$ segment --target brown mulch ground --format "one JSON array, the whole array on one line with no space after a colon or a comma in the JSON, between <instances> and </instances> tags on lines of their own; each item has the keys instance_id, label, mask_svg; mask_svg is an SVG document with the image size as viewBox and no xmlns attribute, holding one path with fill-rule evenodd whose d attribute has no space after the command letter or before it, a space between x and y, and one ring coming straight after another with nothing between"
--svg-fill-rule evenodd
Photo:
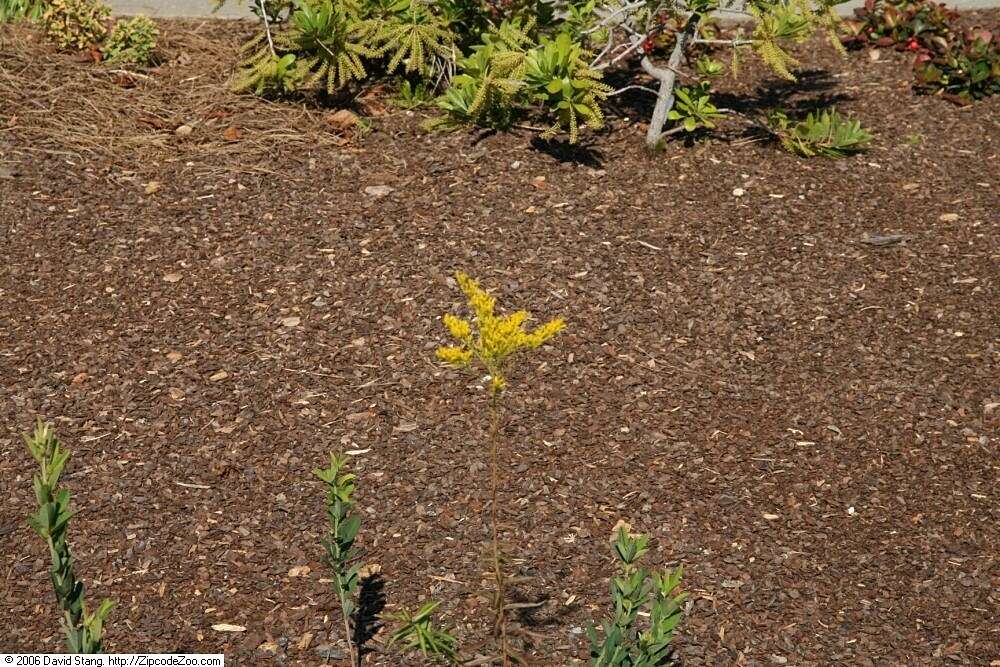
<instances>
[{"instance_id":1,"label":"brown mulch ground","mask_svg":"<svg viewBox=\"0 0 1000 667\"><path fill-rule=\"evenodd\" d=\"M605 612L610 528L621 518L656 537L654 564L683 563L691 604L677 641L683 665L989 665L1000 659L1000 307L1000 98L963 108L913 94L903 55L839 57L821 42L805 46L800 84L782 84L752 66L748 82L721 84L745 108L834 102L874 131L878 146L866 155L842 161L800 160L728 123L713 137L651 156L642 149L641 129L619 118L582 148L537 145L530 133L424 135L415 116L389 109L364 137L338 135L315 105L266 103L232 95L223 88L240 30L224 22L167 23L166 64L138 78L47 51L18 28L0 32L0 536L0 651L55 651L61 642L42 543L27 528L33 466L18 437L38 416L54 421L74 457L66 480L81 511L70 536L90 596L117 600L106 647L113 651L225 652L237 664L322 664L317 647L341 646L340 618L319 559L323 498L310 472L332 450L357 450L366 562L381 564L388 612L433 596L463 639L487 635L479 589L487 482L479 383L433 362L434 347L446 339L438 316L462 307L449 275L458 268L479 276L508 305L569 319L569 331L523 365L508 398L509 469L502 499L510 548L535 581L520 594L546 603L524 620L539 634L538 663L560 666L585 653L582 627ZM371 664L400 664L376 642ZM891 246L865 243L871 234L903 236ZM244 633L216 633L218 622L243 625ZM381 184L394 189L382 198L363 191Z\"/></svg>"}]
</instances>

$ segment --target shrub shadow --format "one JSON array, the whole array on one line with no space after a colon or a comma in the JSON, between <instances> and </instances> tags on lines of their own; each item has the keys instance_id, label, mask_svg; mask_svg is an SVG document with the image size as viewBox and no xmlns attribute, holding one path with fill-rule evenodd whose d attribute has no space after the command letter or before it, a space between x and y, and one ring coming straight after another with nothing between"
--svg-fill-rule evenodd
<instances>
[{"instance_id":1,"label":"shrub shadow","mask_svg":"<svg viewBox=\"0 0 1000 667\"><path fill-rule=\"evenodd\" d=\"M597 169L602 167L603 157L600 151L591 146L580 144L571 144L567 141L544 140L536 136L530 142L533 149L546 154L561 162L582 165Z\"/></svg>"},{"instance_id":2,"label":"shrub shadow","mask_svg":"<svg viewBox=\"0 0 1000 667\"><path fill-rule=\"evenodd\" d=\"M751 117L762 116L773 110L782 109L791 117L801 117L810 112L855 99L850 95L836 90L839 82L828 69L806 69L795 71L796 82L777 78L769 78L757 86L751 94L743 94L722 90L712 92L712 102L719 108L727 108ZM608 103L609 111L620 116L646 121L652 114L656 96L647 90L631 89L611 98ZM617 89L632 85L641 74L635 66L606 72L605 82ZM688 142L698 137L692 137L687 133L679 133L669 141L681 140ZM657 83L646 81L642 86L655 90ZM762 134L760 130L751 128L749 134L756 135Z\"/></svg>"},{"instance_id":3,"label":"shrub shadow","mask_svg":"<svg viewBox=\"0 0 1000 667\"><path fill-rule=\"evenodd\" d=\"M827 69L810 69L795 71L796 81L769 79L759 85L751 95L739 95L728 92L714 92L712 98L717 107L729 108L741 113L752 115L779 109L783 110L791 116L803 116L808 113L854 99L851 95L836 91L838 82Z\"/></svg>"}]
</instances>

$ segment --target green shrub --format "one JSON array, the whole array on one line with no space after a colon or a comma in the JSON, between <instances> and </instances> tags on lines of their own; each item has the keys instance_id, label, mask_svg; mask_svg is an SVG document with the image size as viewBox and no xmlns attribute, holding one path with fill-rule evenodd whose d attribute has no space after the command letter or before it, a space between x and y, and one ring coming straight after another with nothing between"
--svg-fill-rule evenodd
<instances>
[{"instance_id":1,"label":"green shrub","mask_svg":"<svg viewBox=\"0 0 1000 667\"><path fill-rule=\"evenodd\" d=\"M73 559L66 535L73 513L70 509L70 491L59 486L59 478L71 454L62 448L50 425L39 422L33 434L25 439L27 446L40 469L33 480L37 509L28 520L32 528L47 544L51 560L50 576L59 605L63 612L61 623L66 639L67 652L89 654L102 652L103 624L113 605L110 600L103 600L93 612L87 608L83 583L75 576Z\"/></svg>"},{"instance_id":2,"label":"green shrub","mask_svg":"<svg viewBox=\"0 0 1000 667\"><path fill-rule=\"evenodd\" d=\"M107 62L146 65L151 62L159 32L155 24L150 18L143 16L138 16L131 19L117 22L102 48L103 57Z\"/></svg>"},{"instance_id":3,"label":"green shrub","mask_svg":"<svg viewBox=\"0 0 1000 667\"><path fill-rule=\"evenodd\" d=\"M915 63L916 89L921 92L940 94L960 104L964 104L993 95L1000 94L1000 48L995 37L990 31L978 29L963 32L942 51L918 56Z\"/></svg>"},{"instance_id":4,"label":"green shrub","mask_svg":"<svg viewBox=\"0 0 1000 667\"><path fill-rule=\"evenodd\" d=\"M500 128L507 127L526 114L530 107L540 108L551 122L542 134L543 138L555 136L560 130L567 130L570 142L576 142L580 126L588 126L595 129L604 125L600 104L612 89L600 81L601 74L589 67L582 50L565 32L553 38L542 37L539 44L532 48L525 48L531 41L527 33L533 24L523 28L516 22L503 22L498 29L484 35L484 40L469 57L459 61L451 86L437 104L447 114L447 118L432 122L431 126L457 127L471 124Z\"/></svg>"},{"instance_id":5,"label":"green shrub","mask_svg":"<svg viewBox=\"0 0 1000 667\"><path fill-rule=\"evenodd\" d=\"M715 122L724 115L712 104L710 96L710 88L708 82L703 82L694 86L686 87L680 87L676 89L677 100L674 107L668 115L669 119L680 122L678 128L688 132L692 132L699 128L711 129L715 127Z\"/></svg>"},{"instance_id":6,"label":"green shrub","mask_svg":"<svg viewBox=\"0 0 1000 667\"><path fill-rule=\"evenodd\" d=\"M291 15L287 30L272 36L269 31L258 36L245 45L241 69L234 83L234 90L275 91L323 87L331 94L351 81L364 79L367 75L362 58L373 58L379 55L374 38L379 29L376 23L363 17L357 5L350 2L339 2L335 4L329 0L320 0L316 2L303 2Z\"/></svg>"},{"instance_id":7,"label":"green shrub","mask_svg":"<svg viewBox=\"0 0 1000 667\"><path fill-rule=\"evenodd\" d=\"M916 51L933 48L943 48L951 37L952 25L958 14L942 4L927 0L866 0L863 6L854 10L854 18L843 22L843 35L840 40L846 45L856 47L894 47L900 50Z\"/></svg>"},{"instance_id":8,"label":"green shrub","mask_svg":"<svg viewBox=\"0 0 1000 667\"><path fill-rule=\"evenodd\" d=\"M779 137L783 147L790 152L803 157L823 156L828 157L843 157L866 150L872 139L871 135L862 129L860 121L847 118L838 113L835 108L814 114L810 113L804 120L796 121L791 120L783 113L776 113L771 116L772 129Z\"/></svg>"},{"instance_id":9,"label":"green shrub","mask_svg":"<svg viewBox=\"0 0 1000 667\"><path fill-rule=\"evenodd\" d=\"M81 50L99 45L108 33L106 24L111 12L110 7L99 0L46 0L47 4L42 20L48 38L60 48Z\"/></svg>"},{"instance_id":10,"label":"green shrub","mask_svg":"<svg viewBox=\"0 0 1000 667\"><path fill-rule=\"evenodd\" d=\"M399 642L405 652L420 652L423 657L439 657L448 664L457 665L462 663L456 648L457 640L448 630L438 627L435 623L433 613L440 603L436 601L430 601L414 613L404 609L394 617L399 623L399 627L393 632L388 643L389 647Z\"/></svg>"},{"instance_id":11,"label":"green shrub","mask_svg":"<svg viewBox=\"0 0 1000 667\"><path fill-rule=\"evenodd\" d=\"M544 116L543 139L565 132L574 143L581 127L601 128L605 99L627 88L650 90L644 86L628 85L616 91L603 82L603 71L629 61L636 61L660 86L646 141L652 148L677 127L705 127L713 122L702 103L700 116L689 109L671 117L675 101L691 96L692 86L682 95L676 94L675 84L686 63L703 79L719 75L722 62L697 58L708 46L732 46L734 74L740 51L753 50L781 76L792 79L795 62L784 44L806 40L816 29L826 29L833 37L838 20L833 8L845 0L753 0L742 11L735 0L687 0L665 6L655 1L622 3L617 0L573 0L563 3L533 0L301 0L294 5L283 1L250 3L262 19L263 30L245 47L234 89L272 95L319 89L331 94L353 83L385 76L401 67L429 89L444 89L437 105L447 115L431 122L431 127L454 128L470 125L504 128L535 116ZM733 39L721 39L712 15L719 9L745 14L754 24L748 34L738 29ZM658 60L660 47L671 49L665 63Z\"/></svg>"}]
</instances>

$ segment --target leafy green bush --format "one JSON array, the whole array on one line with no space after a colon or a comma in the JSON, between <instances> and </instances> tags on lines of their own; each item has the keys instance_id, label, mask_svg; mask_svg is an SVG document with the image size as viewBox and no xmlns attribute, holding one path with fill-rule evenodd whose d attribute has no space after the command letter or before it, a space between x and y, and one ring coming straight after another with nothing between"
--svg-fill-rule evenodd
<instances>
[{"instance_id":1,"label":"leafy green bush","mask_svg":"<svg viewBox=\"0 0 1000 667\"><path fill-rule=\"evenodd\" d=\"M99 0L46 0L47 7L42 17L42 21L47 35L59 48L80 50L99 45L108 33L106 22L112 13L109 7Z\"/></svg>"},{"instance_id":2,"label":"leafy green bush","mask_svg":"<svg viewBox=\"0 0 1000 667\"><path fill-rule=\"evenodd\" d=\"M39 472L34 476L33 483L37 506L36 512L27 519L32 528L47 544L51 560L50 576L63 617L61 623L65 635L68 653L101 653L103 636L103 624L113 605L110 600L103 600L93 612L87 608L83 583L75 576L73 560L66 535L73 513L70 509L70 491L59 486L59 478L70 456L69 452L63 449L50 425L39 422L33 434L25 439L28 448L39 467Z\"/></svg>"},{"instance_id":3,"label":"leafy green bush","mask_svg":"<svg viewBox=\"0 0 1000 667\"><path fill-rule=\"evenodd\" d=\"M322 87L330 95L354 80L364 80L368 75L364 62L388 58L383 71L390 73L403 64L406 72L430 76L435 58L450 58L452 54L452 35L441 19L417 1L401 0L380 3L376 0L364 5L350 1L334 3L330 0L307 0L299 3L288 19L286 30L272 34L269 27L245 46L242 70L234 85L235 90L296 90ZM281 67L274 67L277 62L286 63Z\"/></svg>"},{"instance_id":4,"label":"leafy green bush","mask_svg":"<svg viewBox=\"0 0 1000 667\"><path fill-rule=\"evenodd\" d=\"M591 647L591 667L654 667L671 664L673 634L683 615L681 605L687 594L675 593L682 576L682 567L670 572L653 572L637 564L648 549L648 537L630 534L626 527L619 527L613 549L621 567L620 574L611 579L610 590L613 607L613 615L602 623L602 638L591 625L587 632ZM639 625L640 614L649 619L646 629L642 630Z\"/></svg>"},{"instance_id":5,"label":"leafy green bush","mask_svg":"<svg viewBox=\"0 0 1000 667\"><path fill-rule=\"evenodd\" d=\"M674 90L678 75L690 61L702 79L719 75L724 67L720 61L696 58L709 46L732 46L734 74L739 52L752 49L780 75L790 79L796 62L784 47L787 42L801 42L819 28L833 35L838 19L833 8L845 0L753 0L743 7L734 0L683 0L665 5L657 0L573 0L558 3L547 0L340 0L298 0L294 3L279 0L251 3L261 19L263 30L245 47L241 67L234 81L234 89L272 95L320 89L332 94L350 84L390 74L400 68L428 89L442 89L437 105L446 115L431 124L437 128L456 128L472 124L503 129L538 114L547 118L543 139L566 131L571 142L576 141L581 127L600 128L603 124L602 106L607 98L627 88L649 90L643 86L627 85L616 91L602 81L607 69L635 61L660 86L646 141L651 146L659 145L671 120L683 129L695 117L696 126L709 127L708 101L695 102L690 87L679 97ZM712 16L719 9L743 14L755 24L747 35L739 29L733 39L722 39ZM685 98L701 107L700 118L689 108L671 117L675 101ZM665 63L658 62L660 48L671 49ZM709 90L699 87L699 98Z\"/></svg>"},{"instance_id":6,"label":"leafy green bush","mask_svg":"<svg viewBox=\"0 0 1000 667\"><path fill-rule=\"evenodd\" d=\"M516 22L503 22L498 29L484 35L484 40L469 57L459 61L452 84L437 105L449 115L438 124L450 127L472 124L501 128L507 127L525 115L531 107L540 107L552 121L542 134L543 138L553 137L561 129L568 130L570 142L576 142L580 126L602 127L603 119L600 103L612 89L600 81L601 74L590 68L579 45L573 42L567 33L560 33L553 38L542 37L537 47L525 48L532 41L527 32L534 24L523 28Z\"/></svg>"},{"instance_id":7,"label":"leafy green bush","mask_svg":"<svg viewBox=\"0 0 1000 667\"><path fill-rule=\"evenodd\" d=\"M146 16L138 16L131 19L117 22L103 46L102 51L105 60L114 63L124 63L146 65L151 62L159 32L154 22Z\"/></svg>"},{"instance_id":8,"label":"leafy green bush","mask_svg":"<svg viewBox=\"0 0 1000 667\"><path fill-rule=\"evenodd\" d=\"M771 116L772 127L779 137L783 147L790 152L803 157L823 156L828 157L842 157L866 150L873 137L862 128L860 121L847 118L838 113L835 108L814 114L810 112L804 120L792 121L783 113L776 113Z\"/></svg>"},{"instance_id":9,"label":"leafy green bush","mask_svg":"<svg viewBox=\"0 0 1000 667\"><path fill-rule=\"evenodd\" d=\"M964 104L993 95L1000 94L1000 48L994 35L989 31L981 29L964 31L943 51L918 56L915 63L916 87L918 91L941 95L960 104Z\"/></svg>"},{"instance_id":10,"label":"leafy green bush","mask_svg":"<svg viewBox=\"0 0 1000 667\"><path fill-rule=\"evenodd\" d=\"M916 51L925 49L946 47L952 33L952 24L958 15L943 4L927 0L866 0L864 6L854 10L854 18L843 22L843 35L840 40L846 45L854 47L894 47L898 49Z\"/></svg>"}]
</instances>

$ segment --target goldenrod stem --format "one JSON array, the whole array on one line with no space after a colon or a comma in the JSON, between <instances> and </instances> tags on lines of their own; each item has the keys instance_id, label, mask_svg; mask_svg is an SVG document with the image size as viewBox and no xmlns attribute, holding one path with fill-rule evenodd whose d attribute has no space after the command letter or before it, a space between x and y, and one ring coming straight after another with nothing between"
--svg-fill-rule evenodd
<instances>
[{"instance_id":1,"label":"goldenrod stem","mask_svg":"<svg viewBox=\"0 0 1000 667\"><path fill-rule=\"evenodd\" d=\"M503 667L509 667L510 663L508 652L505 601L505 580L503 575L499 540L498 507L497 495L499 484L499 431L500 423L499 394L498 390L493 390L491 395L490 410L490 427L489 438L491 453L491 521L494 575L496 583L496 593L495 626L500 634L500 646L501 658Z\"/></svg>"}]
</instances>

